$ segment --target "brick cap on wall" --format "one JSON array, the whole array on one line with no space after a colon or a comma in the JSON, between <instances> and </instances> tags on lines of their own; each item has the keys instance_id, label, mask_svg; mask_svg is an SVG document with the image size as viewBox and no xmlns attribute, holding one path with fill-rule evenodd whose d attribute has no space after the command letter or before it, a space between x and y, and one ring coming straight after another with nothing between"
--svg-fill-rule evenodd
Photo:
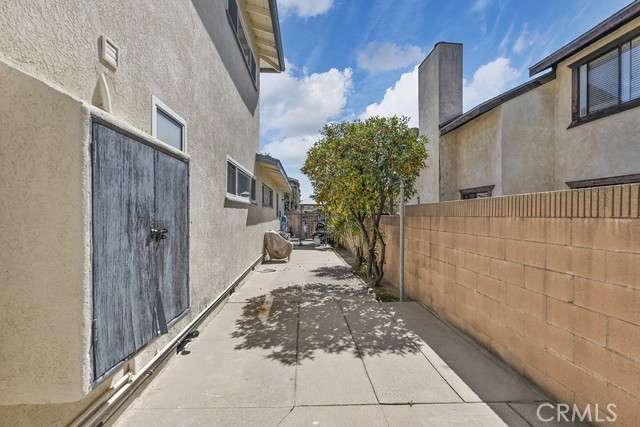
<instances>
[{"instance_id":1,"label":"brick cap on wall","mask_svg":"<svg viewBox=\"0 0 640 427\"><path fill-rule=\"evenodd\" d=\"M580 189L506 196L406 206L405 216L452 217L520 217L543 218L636 218L640 217L640 184L620 185Z\"/></svg>"}]
</instances>

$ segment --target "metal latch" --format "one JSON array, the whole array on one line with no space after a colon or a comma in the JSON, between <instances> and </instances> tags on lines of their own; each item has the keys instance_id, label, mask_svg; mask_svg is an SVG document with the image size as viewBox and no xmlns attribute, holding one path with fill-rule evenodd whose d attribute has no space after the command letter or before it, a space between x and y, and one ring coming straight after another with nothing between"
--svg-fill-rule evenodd
<instances>
[{"instance_id":1,"label":"metal latch","mask_svg":"<svg viewBox=\"0 0 640 427\"><path fill-rule=\"evenodd\" d=\"M151 237L157 241L166 239L166 235L168 231L167 229L159 229L151 228Z\"/></svg>"}]
</instances>

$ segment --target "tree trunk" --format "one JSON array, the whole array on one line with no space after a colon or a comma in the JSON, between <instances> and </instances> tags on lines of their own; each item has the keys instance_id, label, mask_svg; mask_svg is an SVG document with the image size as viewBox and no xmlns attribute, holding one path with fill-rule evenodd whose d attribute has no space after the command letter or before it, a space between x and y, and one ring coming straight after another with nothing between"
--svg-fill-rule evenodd
<instances>
[{"instance_id":1,"label":"tree trunk","mask_svg":"<svg viewBox=\"0 0 640 427\"><path fill-rule=\"evenodd\" d=\"M386 249L386 243L385 243L381 233L379 233L380 249L380 254L376 270L377 274L374 280L374 286L378 286L381 282L384 276L384 264Z\"/></svg>"},{"instance_id":2,"label":"tree trunk","mask_svg":"<svg viewBox=\"0 0 640 427\"><path fill-rule=\"evenodd\" d=\"M354 270L358 270L362 267L363 259L363 249L360 245L356 245L355 250L355 263Z\"/></svg>"}]
</instances>

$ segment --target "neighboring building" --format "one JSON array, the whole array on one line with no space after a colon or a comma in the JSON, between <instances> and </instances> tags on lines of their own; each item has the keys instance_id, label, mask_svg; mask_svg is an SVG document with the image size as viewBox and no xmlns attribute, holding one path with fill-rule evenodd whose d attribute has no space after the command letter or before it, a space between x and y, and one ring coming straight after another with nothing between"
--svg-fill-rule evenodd
<instances>
[{"instance_id":1,"label":"neighboring building","mask_svg":"<svg viewBox=\"0 0 640 427\"><path fill-rule=\"evenodd\" d=\"M298 194L300 194L300 185L299 180L298 180L294 178L289 178L289 183L292 189L292 192L294 192Z\"/></svg>"},{"instance_id":2,"label":"neighboring building","mask_svg":"<svg viewBox=\"0 0 640 427\"><path fill-rule=\"evenodd\" d=\"M298 180L294 178L289 178L289 185L291 188L291 193L288 194L285 199L285 214L287 210L288 211L297 210L300 199L300 184Z\"/></svg>"},{"instance_id":3,"label":"neighboring building","mask_svg":"<svg viewBox=\"0 0 640 427\"><path fill-rule=\"evenodd\" d=\"M419 111L420 133L428 137L430 154L429 167L423 171L417 183L417 194L413 202L422 203L537 192L613 184L640 182L640 35L640 2L636 1L530 68L531 76L546 72L529 82L462 113L462 44L438 43L419 68Z\"/></svg>"},{"instance_id":4,"label":"neighboring building","mask_svg":"<svg viewBox=\"0 0 640 427\"><path fill-rule=\"evenodd\" d=\"M317 208L317 202L312 198L308 198L303 200L302 201L301 199L300 204L302 211L315 211Z\"/></svg>"},{"instance_id":5,"label":"neighboring building","mask_svg":"<svg viewBox=\"0 0 640 427\"><path fill-rule=\"evenodd\" d=\"M66 425L86 409L114 393L109 388L127 373L138 374L140 369L261 258L263 231L278 228L283 195L290 190L287 176L278 160L258 156L260 72L281 72L284 67L276 0L109 1L101 2L27 0L2 4L0 16L0 200L0 419L15 425Z\"/></svg>"},{"instance_id":6,"label":"neighboring building","mask_svg":"<svg viewBox=\"0 0 640 427\"><path fill-rule=\"evenodd\" d=\"M285 208L284 201L285 194L292 191L290 181L281 163L278 159L260 154L256 154L256 162L259 167L258 172L258 176L269 177L271 182L277 183L277 189L271 187L265 182L262 183L261 190L261 198L260 202L263 208L268 208L266 218L264 215L264 209L259 211L263 216L264 221L272 220L275 211L275 217L279 220L283 216Z\"/></svg>"}]
</instances>

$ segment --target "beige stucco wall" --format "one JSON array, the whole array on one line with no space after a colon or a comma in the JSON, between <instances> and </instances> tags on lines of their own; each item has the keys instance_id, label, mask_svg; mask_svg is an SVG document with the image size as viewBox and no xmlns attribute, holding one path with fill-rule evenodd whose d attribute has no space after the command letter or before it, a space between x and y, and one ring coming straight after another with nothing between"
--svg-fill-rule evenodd
<instances>
[{"instance_id":1,"label":"beige stucco wall","mask_svg":"<svg viewBox=\"0 0 640 427\"><path fill-rule=\"evenodd\" d=\"M502 191L502 125L501 106L475 120L441 137L440 151L441 155L440 164L440 198L444 201L461 199L458 190L488 185L495 185L494 194L500 195Z\"/></svg>"},{"instance_id":2,"label":"beige stucco wall","mask_svg":"<svg viewBox=\"0 0 640 427\"><path fill-rule=\"evenodd\" d=\"M554 120L556 103L557 81L552 81L507 102L501 106L502 172L502 191L494 194L520 194L547 191L553 188L554 166L556 158L554 141L556 133Z\"/></svg>"},{"instance_id":3,"label":"beige stucco wall","mask_svg":"<svg viewBox=\"0 0 640 427\"><path fill-rule=\"evenodd\" d=\"M640 173L640 109L636 108L587 123L569 128L572 120L572 71L568 66L583 57L640 26L639 18L558 65L556 79L509 100L439 138L440 201L460 200L459 190L494 184L493 196L567 189L566 182Z\"/></svg>"},{"instance_id":4,"label":"beige stucco wall","mask_svg":"<svg viewBox=\"0 0 640 427\"><path fill-rule=\"evenodd\" d=\"M578 54L574 55L558 65L556 86L557 90L556 125L556 170L553 188L560 189L567 188L565 182L570 181L640 173L640 109L636 108L568 129L571 122L571 70L568 66L583 57L640 26L640 18L626 25Z\"/></svg>"},{"instance_id":5,"label":"beige stucco wall","mask_svg":"<svg viewBox=\"0 0 640 427\"><path fill-rule=\"evenodd\" d=\"M87 165L89 129L88 111L99 76L104 73L112 96L112 118L134 128L143 135L151 133L152 95L157 97L187 121L187 152L190 156L190 312L165 335L152 342L129 366L142 366L261 254L263 231L277 228L278 221L262 207L230 206L225 202L227 154L250 170L256 170L255 155L259 147L259 111L247 108L191 2L120 1L94 2L89 6L83 1L48 2L26 1L0 3L0 77L0 136L2 144L0 192L3 202L0 219L2 315L0 361L0 406L0 419L19 425L65 425L112 381L91 392L90 322L91 304L90 261L90 171ZM104 33L120 47L121 63L116 71L99 62L98 38ZM282 196L284 189L272 182L270 186Z\"/></svg>"},{"instance_id":6,"label":"beige stucco wall","mask_svg":"<svg viewBox=\"0 0 640 427\"><path fill-rule=\"evenodd\" d=\"M0 213L0 339L0 394L2 403L55 402L77 400L88 391L89 360L89 300L86 290L90 270L87 185L89 176L86 125L79 102L0 62L0 151L0 198L2 202Z\"/></svg>"}]
</instances>

